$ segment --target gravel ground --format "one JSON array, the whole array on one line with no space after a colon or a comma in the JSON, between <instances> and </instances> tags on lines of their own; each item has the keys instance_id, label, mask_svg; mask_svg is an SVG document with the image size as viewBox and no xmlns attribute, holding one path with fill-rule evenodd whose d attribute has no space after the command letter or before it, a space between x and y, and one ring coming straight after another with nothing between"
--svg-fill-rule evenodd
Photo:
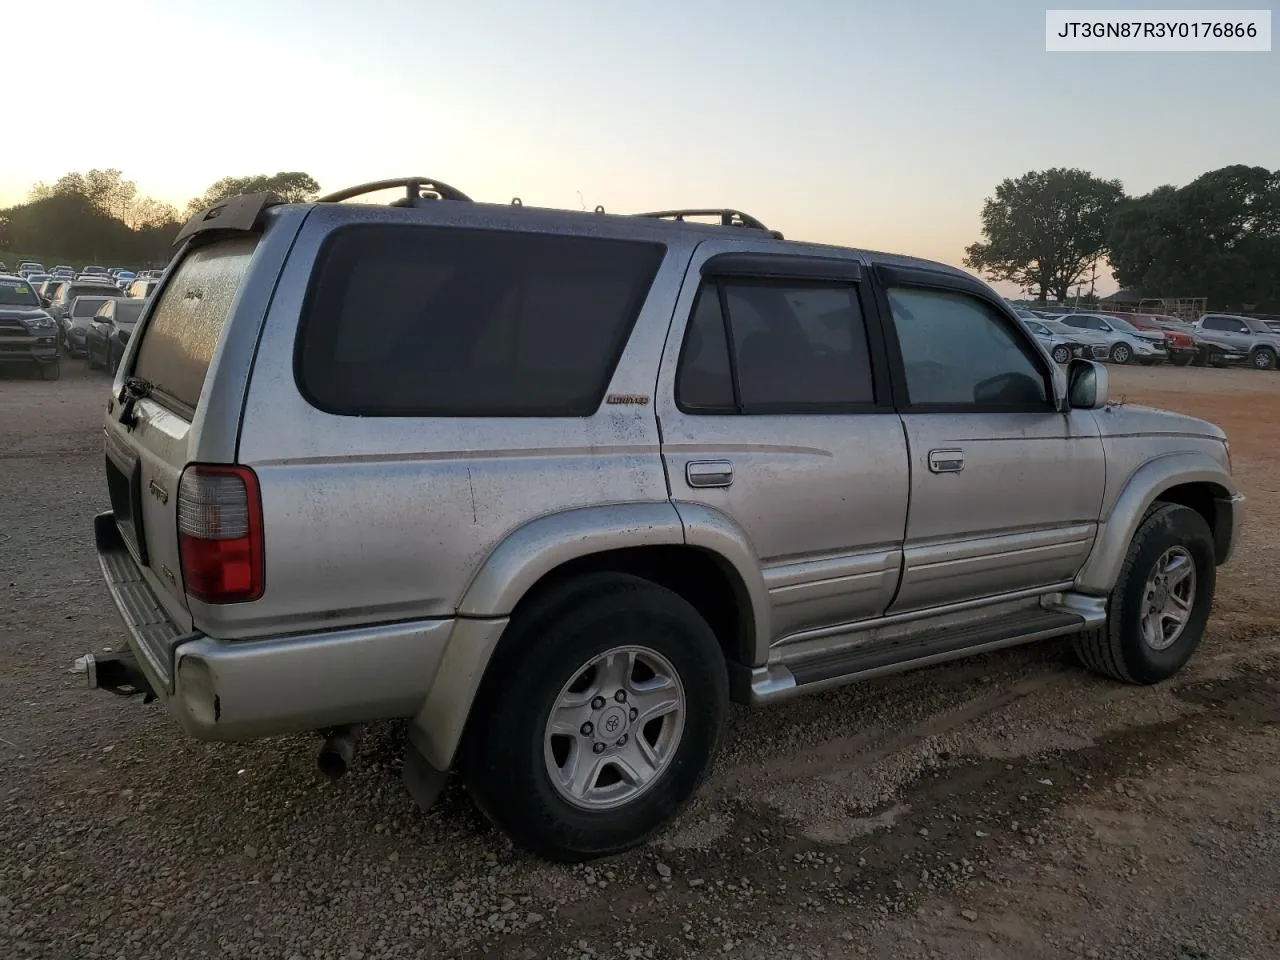
<instances>
[{"instance_id":1,"label":"gravel ground","mask_svg":"<svg viewBox=\"0 0 1280 960\"><path fill-rule=\"evenodd\" d=\"M1251 517L1239 555L1220 575L1218 607L1202 652L1176 681L1153 689L1120 687L1082 672L1062 644L1047 644L867 683L760 712L734 711L725 749L708 784L675 826L643 850L585 866L558 868L519 854L482 820L456 785L428 815L415 810L398 780L401 730L389 724L370 731L352 774L333 784L314 774L316 739L301 737L227 746L186 741L158 708L81 690L66 672L76 655L122 641L91 550L90 519L105 505L99 427L107 380L70 363L61 381L50 384L0 373L0 658L0 958L294 958L495 957L938 957L1275 958L1280 949L1280 607L1271 578L1280 561L1272 531L1280 517L1280 376L1244 371L1112 368L1114 395L1206 416L1227 428Z\"/></svg>"}]
</instances>

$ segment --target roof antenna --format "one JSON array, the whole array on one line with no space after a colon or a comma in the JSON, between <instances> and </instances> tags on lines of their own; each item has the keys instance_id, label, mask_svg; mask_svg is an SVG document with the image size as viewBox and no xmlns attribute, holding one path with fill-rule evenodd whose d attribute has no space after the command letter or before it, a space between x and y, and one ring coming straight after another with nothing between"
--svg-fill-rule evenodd
<instances>
[{"instance_id":1,"label":"roof antenna","mask_svg":"<svg viewBox=\"0 0 1280 960\"><path fill-rule=\"evenodd\" d=\"M586 207L584 196L580 190L577 190L576 193L580 200L581 210L585 212L587 208Z\"/></svg>"}]
</instances>

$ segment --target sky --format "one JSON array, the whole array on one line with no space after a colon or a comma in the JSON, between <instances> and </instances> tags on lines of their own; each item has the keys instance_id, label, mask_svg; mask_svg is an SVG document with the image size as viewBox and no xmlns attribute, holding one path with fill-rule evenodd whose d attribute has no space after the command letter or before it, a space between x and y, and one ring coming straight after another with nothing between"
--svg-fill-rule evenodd
<instances>
[{"instance_id":1,"label":"sky","mask_svg":"<svg viewBox=\"0 0 1280 960\"><path fill-rule=\"evenodd\" d=\"M865 2L861 0L652 0L625 2L472 0L112 0L109 19L100 0L41 0L38 24L4 44L9 109L19 103L58 107L58 135L0 138L0 207L23 200L33 181L51 182L67 171L117 167L144 193L180 206L223 175L304 169L327 190L396 175L436 176L480 200L631 212L653 208L731 206L745 210L792 238L895 251L960 265L965 245L979 239L981 203L1001 179L1052 166L1081 167L1139 193L1232 163L1280 168L1280 53L1046 53L1045 4L1002 0ZM1200 1L1189 8L1268 7ZM61 23L56 44L43 30Z\"/></svg>"}]
</instances>

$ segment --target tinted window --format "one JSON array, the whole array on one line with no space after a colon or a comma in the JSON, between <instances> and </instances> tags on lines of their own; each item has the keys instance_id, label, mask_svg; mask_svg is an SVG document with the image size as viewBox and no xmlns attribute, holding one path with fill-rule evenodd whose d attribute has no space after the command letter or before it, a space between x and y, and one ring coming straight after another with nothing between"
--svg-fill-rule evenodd
<instances>
[{"instance_id":1,"label":"tinted window","mask_svg":"<svg viewBox=\"0 0 1280 960\"><path fill-rule=\"evenodd\" d=\"M95 314L98 309L103 303L103 299L96 297L79 297L73 301L71 308L72 316L91 316Z\"/></svg>"},{"instance_id":2,"label":"tinted window","mask_svg":"<svg viewBox=\"0 0 1280 960\"><path fill-rule=\"evenodd\" d=\"M157 398L178 407L184 413L194 411L214 352L257 243L256 236L222 241L195 249L184 258L151 315L137 357L134 374L152 381Z\"/></svg>"},{"instance_id":3,"label":"tinted window","mask_svg":"<svg viewBox=\"0 0 1280 960\"><path fill-rule=\"evenodd\" d=\"M144 305L143 301L119 299L110 301L114 306L113 318L117 324L131 324L136 322Z\"/></svg>"},{"instance_id":4,"label":"tinted window","mask_svg":"<svg viewBox=\"0 0 1280 960\"><path fill-rule=\"evenodd\" d=\"M418 227L359 227L337 232L319 259L300 333L297 361L300 387L319 408L340 414L388 416L588 416L597 409L662 258L662 245L582 237Z\"/></svg>"},{"instance_id":5,"label":"tinted window","mask_svg":"<svg viewBox=\"0 0 1280 960\"><path fill-rule=\"evenodd\" d=\"M873 381L864 326L855 285L847 284L732 280L722 283L733 339L740 394L744 412L796 409L817 405L868 404L874 401Z\"/></svg>"},{"instance_id":6,"label":"tinted window","mask_svg":"<svg viewBox=\"0 0 1280 960\"><path fill-rule=\"evenodd\" d=\"M718 289L714 283L704 284L699 294L683 345L676 386L677 403L684 409L732 411L736 409L726 336Z\"/></svg>"},{"instance_id":7,"label":"tinted window","mask_svg":"<svg viewBox=\"0 0 1280 960\"><path fill-rule=\"evenodd\" d=\"M1027 322L1026 325L1031 332L1039 336L1052 336L1048 328L1037 322Z\"/></svg>"},{"instance_id":8,"label":"tinted window","mask_svg":"<svg viewBox=\"0 0 1280 960\"><path fill-rule=\"evenodd\" d=\"M987 304L963 294L934 290L899 288L888 292L894 323L903 359L910 403L917 404L974 405L981 407L1025 409L1048 406L1048 393L1045 374L1032 357L1029 346L1011 329L1012 325Z\"/></svg>"}]
</instances>

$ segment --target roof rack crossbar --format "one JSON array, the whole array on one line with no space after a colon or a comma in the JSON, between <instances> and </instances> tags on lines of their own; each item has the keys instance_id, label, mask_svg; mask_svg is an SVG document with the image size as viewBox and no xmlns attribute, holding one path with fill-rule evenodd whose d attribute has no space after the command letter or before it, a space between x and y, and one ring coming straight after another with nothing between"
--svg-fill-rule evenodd
<instances>
[{"instance_id":1,"label":"roof rack crossbar","mask_svg":"<svg viewBox=\"0 0 1280 960\"><path fill-rule=\"evenodd\" d=\"M327 194L318 198L317 202L339 202L366 194L399 187L404 188L405 196L393 203L400 206L415 206L421 200L449 200L470 202L471 198L461 191L437 179L425 177L404 177L368 182Z\"/></svg>"},{"instance_id":2,"label":"roof rack crossbar","mask_svg":"<svg viewBox=\"0 0 1280 960\"><path fill-rule=\"evenodd\" d=\"M671 219L682 221L689 217L702 216L718 216L721 226L743 226L767 231L768 229L760 220L742 211L730 208L709 208L707 209L682 209L639 213L634 216L657 219Z\"/></svg>"}]
</instances>

